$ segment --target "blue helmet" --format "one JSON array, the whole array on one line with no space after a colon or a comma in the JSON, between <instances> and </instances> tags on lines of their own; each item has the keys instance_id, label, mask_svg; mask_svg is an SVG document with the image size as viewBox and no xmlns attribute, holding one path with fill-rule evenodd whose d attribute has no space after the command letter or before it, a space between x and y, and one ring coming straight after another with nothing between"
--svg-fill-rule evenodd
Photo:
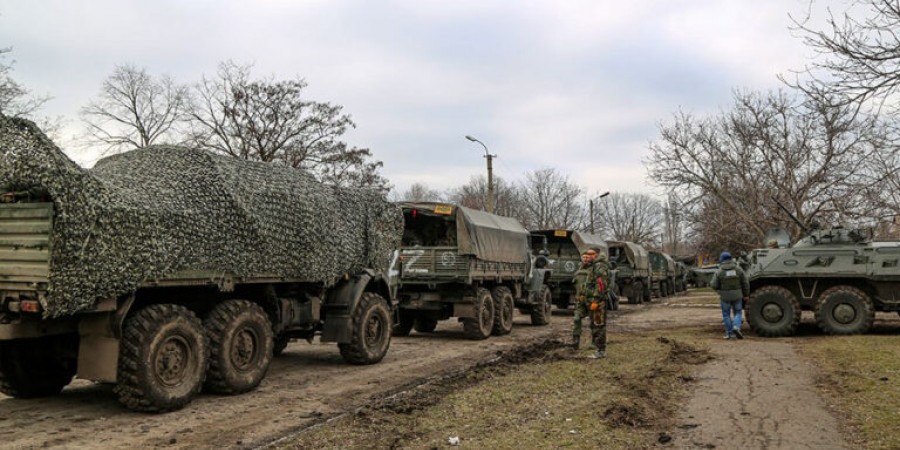
<instances>
[{"instance_id":1,"label":"blue helmet","mask_svg":"<svg viewBox=\"0 0 900 450\"><path fill-rule=\"evenodd\" d=\"M726 261L732 260L732 255L727 251L723 251L720 256L719 259L719 263L722 263Z\"/></svg>"}]
</instances>

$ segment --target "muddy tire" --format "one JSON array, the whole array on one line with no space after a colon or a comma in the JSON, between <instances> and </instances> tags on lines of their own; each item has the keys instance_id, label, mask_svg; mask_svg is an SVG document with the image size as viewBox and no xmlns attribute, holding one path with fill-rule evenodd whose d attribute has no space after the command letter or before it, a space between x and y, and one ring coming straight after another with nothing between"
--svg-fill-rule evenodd
<instances>
[{"instance_id":1,"label":"muddy tire","mask_svg":"<svg viewBox=\"0 0 900 450\"><path fill-rule=\"evenodd\" d=\"M397 321L393 324L392 331L392 335L400 337L408 336L415 325L415 314L409 311L398 309L397 316Z\"/></svg>"},{"instance_id":2,"label":"muddy tire","mask_svg":"<svg viewBox=\"0 0 900 450\"><path fill-rule=\"evenodd\" d=\"M129 409L146 412L161 412L179 409L188 404L200 391L203 385L209 361L209 347L207 335L201 322L191 311L180 305L159 304L148 306L138 311L125 321L118 365L117 384L115 388L119 401Z\"/></svg>"},{"instance_id":3,"label":"muddy tire","mask_svg":"<svg viewBox=\"0 0 900 450\"><path fill-rule=\"evenodd\" d=\"M439 320L420 317L414 321L414 329L419 333L433 333L437 326Z\"/></svg>"},{"instance_id":4,"label":"muddy tire","mask_svg":"<svg viewBox=\"0 0 900 450\"><path fill-rule=\"evenodd\" d=\"M490 293L487 289L482 288L478 288L473 308L476 316L472 318L463 318L462 320L464 327L464 334L466 338L476 340L482 340L488 338L491 334L494 322L494 303Z\"/></svg>"},{"instance_id":5,"label":"muddy tire","mask_svg":"<svg viewBox=\"0 0 900 450\"><path fill-rule=\"evenodd\" d=\"M273 355L276 357L282 355L290 342L290 337L284 334L280 334L274 338Z\"/></svg>"},{"instance_id":6,"label":"muddy tire","mask_svg":"<svg viewBox=\"0 0 900 450\"><path fill-rule=\"evenodd\" d=\"M512 330L513 324L513 319L515 308L514 299L510 289L503 286L493 288L491 295L494 302L494 322L492 330L492 334L496 336L509 334Z\"/></svg>"},{"instance_id":7,"label":"muddy tire","mask_svg":"<svg viewBox=\"0 0 900 450\"><path fill-rule=\"evenodd\" d=\"M217 305L207 314L204 323L210 345L209 367L204 388L208 391L221 394L238 394L255 389L266 375L273 356L274 339L270 320L260 306L247 300L228 300Z\"/></svg>"},{"instance_id":8,"label":"muddy tire","mask_svg":"<svg viewBox=\"0 0 900 450\"><path fill-rule=\"evenodd\" d=\"M546 285L543 285L541 289L537 294L537 304L534 304L530 312L530 316L532 325L540 326L549 324L552 313L552 296L550 288Z\"/></svg>"},{"instance_id":9,"label":"muddy tire","mask_svg":"<svg viewBox=\"0 0 900 450\"><path fill-rule=\"evenodd\" d=\"M351 323L353 328L351 342L339 344L340 353L346 362L359 365L373 364L382 360L388 350L392 333L392 323L390 310L387 302L379 294L371 292L365 292L352 314Z\"/></svg>"},{"instance_id":10,"label":"muddy tire","mask_svg":"<svg viewBox=\"0 0 900 450\"><path fill-rule=\"evenodd\" d=\"M848 335L866 333L871 327L874 321L875 313L872 301L862 290L849 286L835 286L824 291L818 299L815 312L816 325L824 332L831 335Z\"/></svg>"},{"instance_id":11,"label":"muddy tire","mask_svg":"<svg viewBox=\"0 0 900 450\"><path fill-rule=\"evenodd\" d=\"M15 398L36 398L59 394L72 380L76 372L77 335L62 335L0 342L0 392Z\"/></svg>"},{"instance_id":12,"label":"muddy tire","mask_svg":"<svg viewBox=\"0 0 900 450\"><path fill-rule=\"evenodd\" d=\"M641 282L641 284L643 288L641 299L641 303L647 302L651 302L652 298L650 284L649 282L643 281L645 282Z\"/></svg>"},{"instance_id":13,"label":"muddy tire","mask_svg":"<svg viewBox=\"0 0 900 450\"><path fill-rule=\"evenodd\" d=\"M801 307L795 295L789 290L780 286L764 286L752 292L747 309L747 316L748 322L755 333L761 336L772 337L790 336L795 333L801 319Z\"/></svg>"}]
</instances>

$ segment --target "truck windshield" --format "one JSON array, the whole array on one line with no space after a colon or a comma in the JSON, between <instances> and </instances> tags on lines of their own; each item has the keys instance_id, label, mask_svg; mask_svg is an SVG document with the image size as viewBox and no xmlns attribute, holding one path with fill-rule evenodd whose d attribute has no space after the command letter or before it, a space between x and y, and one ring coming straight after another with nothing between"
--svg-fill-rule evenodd
<instances>
[{"instance_id":1,"label":"truck windshield","mask_svg":"<svg viewBox=\"0 0 900 450\"><path fill-rule=\"evenodd\" d=\"M451 216L436 215L414 210L404 210L404 231L402 239L402 246L406 247L423 246L427 247L442 246L457 246L457 235L455 218Z\"/></svg>"}]
</instances>

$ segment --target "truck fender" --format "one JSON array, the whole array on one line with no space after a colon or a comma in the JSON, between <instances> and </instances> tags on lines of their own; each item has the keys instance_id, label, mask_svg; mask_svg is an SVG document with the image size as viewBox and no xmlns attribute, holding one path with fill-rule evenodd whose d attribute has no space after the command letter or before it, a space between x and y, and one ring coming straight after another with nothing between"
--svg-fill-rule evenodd
<instances>
[{"instance_id":1,"label":"truck fender","mask_svg":"<svg viewBox=\"0 0 900 450\"><path fill-rule=\"evenodd\" d=\"M321 342L349 343L352 338L352 316L364 292L370 291L378 293L388 301L389 306L393 307L394 303L387 278L369 269L365 270L357 275L347 277L329 290L323 307L324 325L321 337Z\"/></svg>"}]
</instances>

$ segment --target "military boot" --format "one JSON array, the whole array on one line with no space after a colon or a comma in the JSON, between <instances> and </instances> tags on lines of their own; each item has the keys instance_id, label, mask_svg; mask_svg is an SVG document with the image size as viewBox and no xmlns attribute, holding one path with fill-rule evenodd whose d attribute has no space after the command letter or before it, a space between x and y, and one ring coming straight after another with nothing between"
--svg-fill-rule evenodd
<instances>
[{"instance_id":1,"label":"military boot","mask_svg":"<svg viewBox=\"0 0 900 450\"><path fill-rule=\"evenodd\" d=\"M580 346L580 336L573 336L572 345L571 345L573 350L578 350Z\"/></svg>"}]
</instances>

